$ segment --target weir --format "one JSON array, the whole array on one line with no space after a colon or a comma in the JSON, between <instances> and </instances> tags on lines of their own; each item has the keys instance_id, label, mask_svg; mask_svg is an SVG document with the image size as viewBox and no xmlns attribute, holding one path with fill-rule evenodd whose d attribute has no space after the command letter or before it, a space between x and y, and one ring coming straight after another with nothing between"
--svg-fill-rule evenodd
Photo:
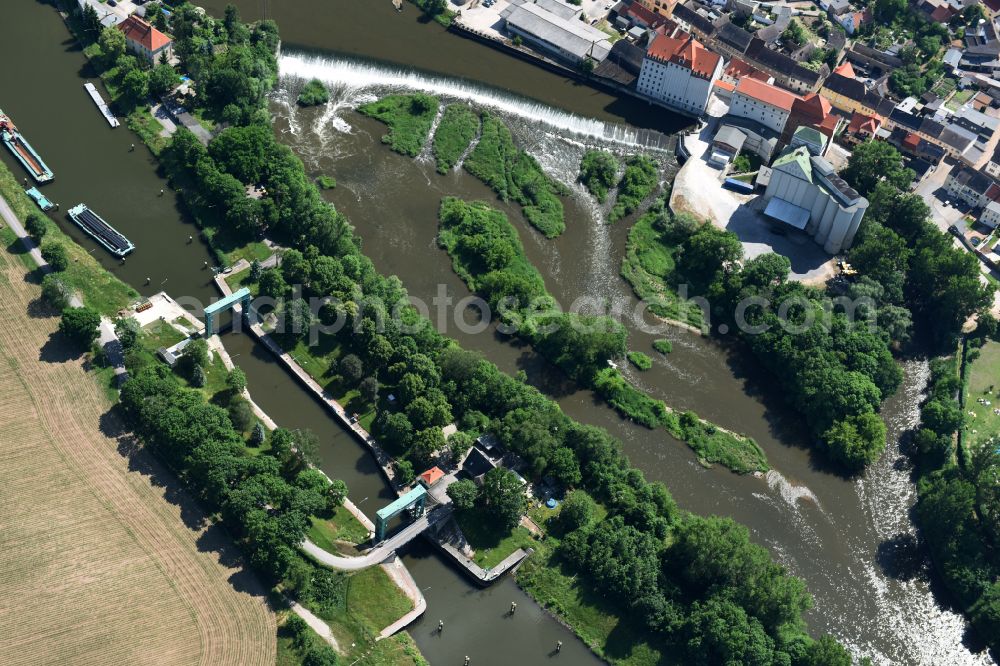
<instances>
[{"instance_id":1,"label":"weir","mask_svg":"<svg viewBox=\"0 0 1000 666\"><path fill-rule=\"evenodd\" d=\"M337 56L323 56L292 52L284 52L279 59L279 70L282 77L306 80L316 78L335 89L339 88L352 103L358 103L373 90L403 92L422 92L465 101L577 136L650 149L667 151L672 149L674 138L653 130L642 129L580 116L522 97L457 78L450 78L394 67L360 59Z\"/></svg>"}]
</instances>

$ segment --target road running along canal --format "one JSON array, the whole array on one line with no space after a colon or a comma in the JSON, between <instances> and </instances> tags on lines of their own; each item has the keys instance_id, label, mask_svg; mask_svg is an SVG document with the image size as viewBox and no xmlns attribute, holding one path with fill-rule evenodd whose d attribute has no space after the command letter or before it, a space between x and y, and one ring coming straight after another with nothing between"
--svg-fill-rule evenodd
<instances>
[{"instance_id":1,"label":"road running along canal","mask_svg":"<svg viewBox=\"0 0 1000 666\"><path fill-rule=\"evenodd\" d=\"M873 654L880 663L986 663L962 646L962 619L937 607L921 571L893 580L877 564L883 542L913 532L905 513L914 496L896 446L861 480L849 481L815 470L793 421L771 398L762 402L746 393L758 391L738 374L744 372L715 345L672 331L676 352L640 379L671 402L758 438L781 474L770 474L766 483L696 466L686 448L666 436L630 426L605 408L595 409L594 397L551 380L553 373L529 352L476 335L464 340L509 371L522 368L557 397L570 415L605 427L624 440L629 455L652 478L663 479L684 508L733 516L751 528L753 536L806 581L818 604L810 619L814 631L832 631L861 653ZM148 289L140 264L159 267L171 293L210 298L215 291L192 267L210 258L202 244L185 244L192 227L180 220L169 193L162 198L138 196L165 186L145 152L128 153L129 132L108 129L82 90L85 61L50 8L23 0L9 8L0 31L0 52L33 52L32 80L14 67L0 71L2 90L32 91L3 103L57 173L57 180L45 190L64 206L77 199L89 202L140 246L134 260L114 270L141 291L157 291L156 276ZM441 281L457 296L467 293L433 242L437 200L442 193L494 198L474 181L460 177L443 189L429 167L390 154L378 145L379 127L370 121L366 129L345 142L343 135L320 132L325 144L288 132L285 139L302 154L311 169L331 167L341 184L332 196L353 218L380 270L399 273L415 296ZM494 604L500 614L519 593L509 579L491 591L478 592L436 558L423 553L408 557L431 608L413 633L432 663L450 663L465 654L483 654L475 663L542 663L542 655L509 653L528 643L544 648L566 633L540 612L530 641L523 641L523 627L487 623ZM269 357L244 338L230 335L225 342L248 372L254 397L282 424L313 427L324 441L324 466L332 475L348 478L355 500L382 495L386 489L370 460ZM600 228L582 204L569 204L570 231L558 242L546 244L528 231L516 210L508 210L552 291L562 298L585 287L604 293L629 293L613 281L626 227ZM411 56L424 58L428 40L444 39L459 74L476 77L467 67L490 65L480 78L496 83L498 63L489 49L413 21L412 14L382 16L375 1L370 16L355 16L329 36L318 35L312 46L337 45L344 31L364 35L368 56L407 62L405 49L422 44ZM552 99L580 115L613 120L610 98L503 56L503 66L524 67L509 85L528 95ZM386 202L395 217L404 214L415 226L376 227L374 210L357 202L380 182L357 158L358 147L398 176L392 187L418 174L427 194L407 205ZM892 437L913 424L925 367L909 364L906 384L885 409ZM433 638L437 607L450 614L449 636ZM418 249L434 259L419 264L433 273L423 278L411 269ZM573 144L554 132L531 149ZM565 171L572 160L556 151L546 167ZM383 41L375 21L399 20ZM60 224L87 247L94 247L58 215ZM344 124L364 127L366 120L342 112ZM288 43L296 30L284 17L282 29ZM52 84L39 91L32 83L41 75ZM286 8L310 5L306 0L280 4ZM516 85L540 80L537 91ZM33 25L30 38L14 26ZM582 651L574 663L594 661ZM572 233L580 219L587 233ZM479 632L487 630L497 638L479 639ZM444 76L453 73L446 63L439 67ZM333 115L320 129L334 127ZM143 246L158 249L143 257ZM280 97L274 111L283 112Z\"/></svg>"}]
</instances>

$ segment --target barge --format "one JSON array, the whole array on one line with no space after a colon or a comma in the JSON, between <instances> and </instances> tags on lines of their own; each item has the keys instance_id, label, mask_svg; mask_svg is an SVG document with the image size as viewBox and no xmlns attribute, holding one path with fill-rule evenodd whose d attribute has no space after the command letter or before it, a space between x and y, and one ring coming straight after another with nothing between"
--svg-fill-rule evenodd
<instances>
[{"instance_id":1,"label":"barge","mask_svg":"<svg viewBox=\"0 0 1000 666\"><path fill-rule=\"evenodd\" d=\"M11 152L39 184L51 181L55 176L33 148L24 138L10 119L0 109L0 138Z\"/></svg>"},{"instance_id":2,"label":"barge","mask_svg":"<svg viewBox=\"0 0 1000 666\"><path fill-rule=\"evenodd\" d=\"M50 211L57 206L43 194L41 192L37 187L32 187L24 192L40 207L42 211Z\"/></svg>"},{"instance_id":3,"label":"barge","mask_svg":"<svg viewBox=\"0 0 1000 666\"><path fill-rule=\"evenodd\" d=\"M72 221L115 256L123 257L133 251L135 247L130 241L85 205L81 203L69 210L68 214Z\"/></svg>"},{"instance_id":4,"label":"barge","mask_svg":"<svg viewBox=\"0 0 1000 666\"><path fill-rule=\"evenodd\" d=\"M108 106L93 83L88 82L84 84L86 90L104 117L112 128L119 127L120 124L118 120L110 110Z\"/></svg>"}]
</instances>

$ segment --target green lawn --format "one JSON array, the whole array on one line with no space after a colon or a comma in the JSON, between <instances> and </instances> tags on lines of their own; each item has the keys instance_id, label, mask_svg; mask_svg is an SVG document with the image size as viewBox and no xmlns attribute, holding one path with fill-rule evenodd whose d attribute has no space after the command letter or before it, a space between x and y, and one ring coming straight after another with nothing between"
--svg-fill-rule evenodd
<instances>
[{"instance_id":1,"label":"green lawn","mask_svg":"<svg viewBox=\"0 0 1000 666\"><path fill-rule=\"evenodd\" d=\"M945 106L950 110L955 111L973 97L975 93L974 89L969 88L967 89L957 91L947 102Z\"/></svg>"},{"instance_id":2,"label":"green lawn","mask_svg":"<svg viewBox=\"0 0 1000 666\"><path fill-rule=\"evenodd\" d=\"M490 519L474 511L468 513L458 512L455 517L469 543L476 552L473 561L484 569L490 569L496 566L519 548L527 549L535 547L536 541L527 529L519 525L509 532L504 533L493 529Z\"/></svg>"},{"instance_id":3,"label":"green lawn","mask_svg":"<svg viewBox=\"0 0 1000 666\"><path fill-rule=\"evenodd\" d=\"M258 282L251 280L250 275L250 269L248 268L237 273L233 273L225 276L224 280L234 292L245 287L249 289L253 298L256 298L259 294L260 287Z\"/></svg>"},{"instance_id":4,"label":"green lawn","mask_svg":"<svg viewBox=\"0 0 1000 666\"><path fill-rule=\"evenodd\" d=\"M183 340L185 336L173 326L165 322L159 321L154 321L143 327L143 343L150 351L155 353L160 347L167 348Z\"/></svg>"},{"instance_id":5,"label":"green lawn","mask_svg":"<svg viewBox=\"0 0 1000 666\"><path fill-rule=\"evenodd\" d=\"M970 444L983 441L1000 433L1000 415L995 415L993 409L1000 409L1000 342L989 341L979 350L980 356L972 362L968 375L965 399L965 415L966 419L965 432ZM988 406L977 401L981 398L991 402ZM975 417L970 416L969 412L974 413Z\"/></svg>"},{"instance_id":6,"label":"green lawn","mask_svg":"<svg viewBox=\"0 0 1000 666\"><path fill-rule=\"evenodd\" d=\"M347 599L347 612L362 620L372 632L377 633L394 622L414 608L410 600L381 567L375 566L351 575Z\"/></svg>"},{"instance_id":7,"label":"green lawn","mask_svg":"<svg viewBox=\"0 0 1000 666\"><path fill-rule=\"evenodd\" d=\"M368 530L344 507L340 505L332 515L312 516L310 518L312 525L307 534L308 538L318 546L332 553L339 553L337 541L346 542L356 545L365 542L368 538Z\"/></svg>"},{"instance_id":8,"label":"green lawn","mask_svg":"<svg viewBox=\"0 0 1000 666\"><path fill-rule=\"evenodd\" d=\"M129 128L138 135L143 142L151 151L154 155L158 156L170 139L160 135L164 128L153 116L149 107L142 105L131 112L126 121Z\"/></svg>"}]
</instances>

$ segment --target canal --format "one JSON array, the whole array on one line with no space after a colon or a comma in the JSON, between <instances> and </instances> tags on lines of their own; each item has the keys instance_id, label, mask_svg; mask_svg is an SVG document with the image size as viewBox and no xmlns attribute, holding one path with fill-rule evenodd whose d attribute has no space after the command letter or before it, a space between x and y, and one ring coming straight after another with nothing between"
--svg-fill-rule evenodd
<instances>
[{"instance_id":1,"label":"canal","mask_svg":"<svg viewBox=\"0 0 1000 666\"><path fill-rule=\"evenodd\" d=\"M904 573L891 566L894 552L906 547L914 531L906 513L915 498L897 438L915 423L926 367L908 362L905 384L884 408L892 442L888 453L860 479L846 479L829 472L811 456L798 420L782 408L780 396L754 380L756 368L713 343L672 328L663 336L630 330L630 348L647 350L652 337L671 337L675 351L635 381L670 403L757 438L775 469L763 480L700 467L686 447L663 432L638 428L563 380L542 360L487 333L466 336L454 324L445 331L510 372L522 370L576 419L604 427L623 440L628 455L650 478L664 481L684 509L732 516L750 528L753 538L806 582L817 603L807 618L814 633L828 631L878 663L977 664L989 662L966 647L962 617L940 607L930 592L926 566ZM379 143L381 127L349 110L361 99L413 84L451 97L491 104L516 127L517 137L557 178L572 183L583 142L601 143L624 153L632 149L622 142L580 139L594 120L615 127L637 126L671 133L685 123L634 101L623 101L445 32L437 24L421 22L410 4L398 15L387 1L287 0L267 3L284 39L281 89L272 102L276 130L314 173L331 173L339 182L330 199L352 219L378 269L399 275L412 294L429 300L441 286L456 299L469 294L435 243L437 204L444 194L496 201L481 184L459 172L438 177L432 165L392 154ZM17 54L32 53L31 65L0 68L0 107L7 111L57 174L45 193L66 208L83 200L133 240L139 250L122 266L97 248L94 256L144 294L162 289L205 300L216 296L203 262L212 260L204 245L186 240L198 231L187 221L145 149L128 150L136 140L126 129L110 130L82 88L88 74L85 60L52 8L40 2L21 0L9 4L0 27L0 56L17 63ZM564 640L563 656L575 664L597 663L591 654L507 580L488 590L479 591L422 545L414 545L404 558L428 599L429 611L411 632L433 664L458 663L468 653L475 664L544 663L555 640ZM247 373L253 398L283 426L312 428L321 437L324 470L348 482L352 497L369 515L389 494L370 457L250 338L231 333L224 343ZM632 294L617 274L628 225L606 226L578 189L567 203L567 233L555 241L543 240L527 227L517 209L504 207L552 292L564 303L584 294L630 305ZM335 98L327 109L299 111L290 103L303 67L316 68L335 84ZM58 214L55 220L88 249L97 247ZM237 1L247 19L259 18L260 0ZM516 621L501 618L511 601L521 601ZM431 631L442 618L449 629L440 638ZM202 3L221 15L223 0ZM666 155L660 157L668 174L674 166ZM4 154L2 158L18 175L22 171ZM412 80L400 82L400 69Z\"/></svg>"}]
</instances>

